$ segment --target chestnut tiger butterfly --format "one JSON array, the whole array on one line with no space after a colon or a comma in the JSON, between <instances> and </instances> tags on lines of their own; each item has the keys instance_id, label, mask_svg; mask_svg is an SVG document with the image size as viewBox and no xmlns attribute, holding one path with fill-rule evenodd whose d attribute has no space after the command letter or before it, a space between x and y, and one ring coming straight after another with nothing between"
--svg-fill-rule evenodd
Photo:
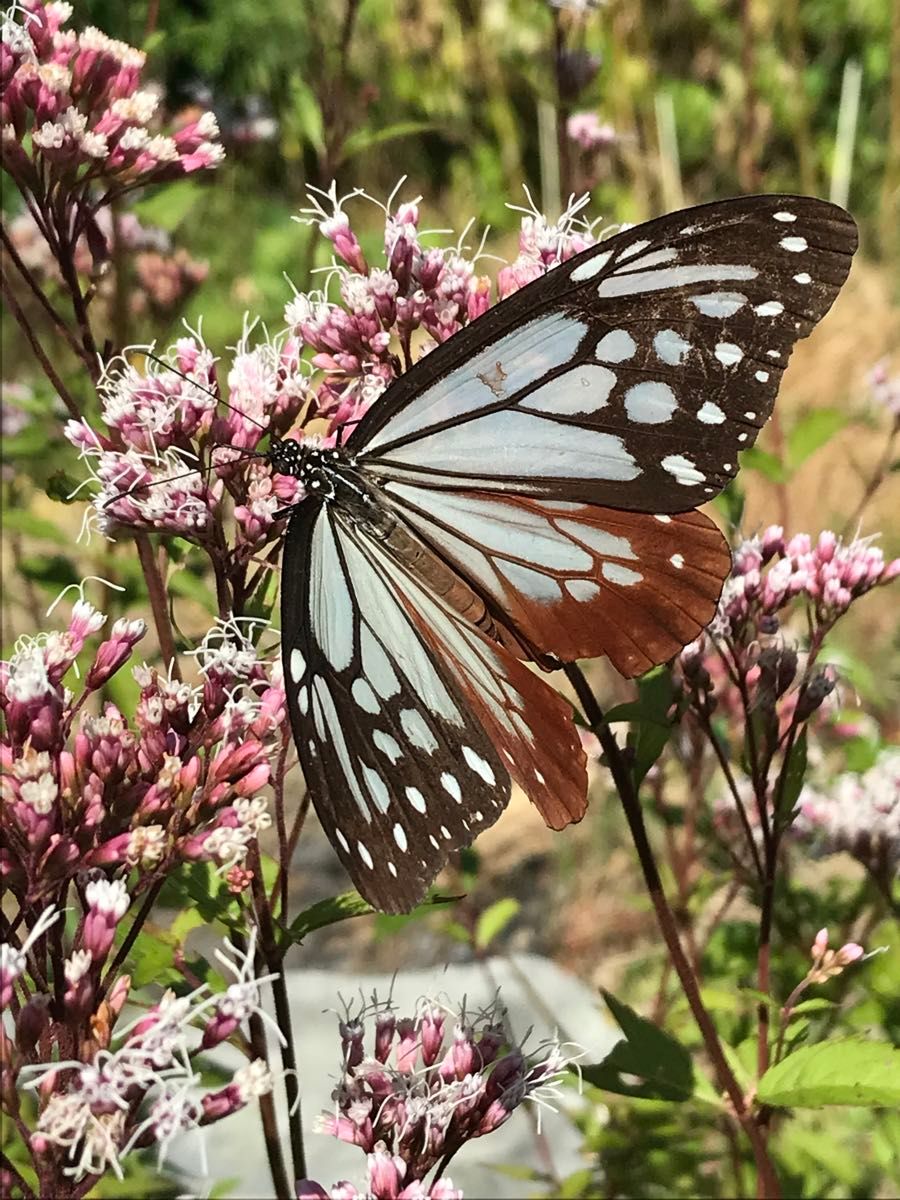
<instances>
[{"instance_id":1,"label":"chestnut tiger butterfly","mask_svg":"<svg viewBox=\"0 0 900 1200\"><path fill-rule=\"evenodd\" d=\"M291 509L282 556L281 617L285 685L294 740L319 819L360 894L380 910L406 912L418 902L450 855L499 818L516 781L554 830L582 819L587 805L586 763L569 705L526 662L548 669L581 658L605 656L627 678L671 658L710 622L730 566L729 546L713 522L695 509L725 488L768 417L793 346L827 313L848 273L858 237L853 219L838 206L803 196L755 196L712 203L660 217L601 241L505 299L428 354L391 385L339 446L329 449L272 436L267 458L274 471L298 477L306 496Z\"/></svg>"}]
</instances>

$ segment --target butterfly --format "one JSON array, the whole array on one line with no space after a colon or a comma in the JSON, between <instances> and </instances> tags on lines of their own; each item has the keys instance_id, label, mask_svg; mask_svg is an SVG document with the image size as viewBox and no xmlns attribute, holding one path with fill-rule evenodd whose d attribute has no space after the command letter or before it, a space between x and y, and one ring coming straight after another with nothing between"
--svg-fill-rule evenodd
<instances>
[{"instance_id":1,"label":"butterfly","mask_svg":"<svg viewBox=\"0 0 900 1200\"><path fill-rule=\"evenodd\" d=\"M769 415L792 348L828 311L847 275L858 237L852 217L832 204L802 196L755 196L713 203L663 216L601 241L505 299L423 358L390 386L339 447L272 439L268 456L274 471L298 477L306 497L291 510L283 549L281 607L284 672L293 735L320 822L361 895L381 911L407 911L419 901L449 856L498 819L516 782L554 830L582 819L588 802L585 757L569 704L531 668L602 656L629 678L671 658L710 622L731 564L727 542L712 521L696 509L726 487Z\"/></svg>"}]
</instances>

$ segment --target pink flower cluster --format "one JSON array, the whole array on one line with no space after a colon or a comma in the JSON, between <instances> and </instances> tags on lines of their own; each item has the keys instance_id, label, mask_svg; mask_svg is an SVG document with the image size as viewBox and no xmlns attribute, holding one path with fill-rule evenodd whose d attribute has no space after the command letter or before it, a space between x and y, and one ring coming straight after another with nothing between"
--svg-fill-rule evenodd
<instances>
[{"instance_id":1,"label":"pink flower cluster","mask_svg":"<svg viewBox=\"0 0 900 1200\"><path fill-rule=\"evenodd\" d=\"M203 544L215 539L215 527L227 495L235 502L234 514L238 527L237 555L246 554L269 536L277 512L297 499L297 483L292 477L272 477L255 449L266 432L287 430L308 397L308 380L300 369L298 345L294 339L251 346L246 337L236 349L227 380L227 407L222 407L215 359L198 335L179 339L168 354L169 367L147 358L141 372L130 360L114 360L107 368L100 386L105 433L97 434L86 421L69 421L64 434L90 465L99 489L93 499L95 519L103 531L117 525L176 533Z\"/></svg>"},{"instance_id":2,"label":"pink flower cluster","mask_svg":"<svg viewBox=\"0 0 900 1200\"><path fill-rule=\"evenodd\" d=\"M615 129L608 123L601 122L599 115L593 111L585 111L572 114L568 119L566 125L567 136L584 152L591 153L607 150L616 145L618 139Z\"/></svg>"},{"instance_id":3,"label":"pink flower cluster","mask_svg":"<svg viewBox=\"0 0 900 1200\"><path fill-rule=\"evenodd\" d=\"M809 844L815 854L849 853L889 886L900 868L900 750L886 749L868 770L861 774L847 772L839 775L825 786L807 785L801 792L798 803L799 811L794 827L795 834Z\"/></svg>"},{"instance_id":4,"label":"pink flower cluster","mask_svg":"<svg viewBox=\"0 0 900 1200\"><path fill-rule=\"evenodd\" d=\"M340 303L328 300L323 294L299 294L287 305L285 317L290 330L313 350L312 365L328 374L317 390L317 413L329 419L328 434L334 436L340 427L357 422L388 385L413 363L416 334L420 353L445 340L486 311L494 301L489 277L477 273L478 252L472 258L463 253L462 243L449 247L428 246L419 228L420 212L417 199L403 204L393 213L389 203L384 208L383 259L375 265L369 264L344 206L361 191L339 199L333 185L329 193L310 193L312 207L304 209L304 219L313 224L332 245L337 259L333 270L339 281ZM556 223L550 223L535 209L524 210L518 258L498 273L498 297L503 298L595 241L589 228L576 218L587 198L572 205Z\"/></svg>"},{"instance_id":5,"label":"pink flower cluster","mask_svg":"<svg viewBox=\"0 0 900 1200\"><path fill-rule=\"evenodd\" d=\"M813 660L827 632L856 599L900 575L900 559L885 563L881 550L869 538L843 543L831 530L821 533L815 543L807 533L798 534L786 541L781 526L771 526L760 536L745 541L734 551L733 566L707 634L684 649L677 660L682 681L694 701L709 712L718 706L742 723L747 698L754 708L766 711L783 733L793 720L806 720L819 708L837 682L829 669L811 672L810 652ZM810 644L799 686L794 687L803 656L780 635L781 624L802 607L808 616Z\"/></svg>"},{"instance_id":6,"label":"pink flower cluster","mask_svg":"<svg viewBox=\"0 0 900 1200\"><path fill-rule=\"evenodd\" d=\"M335 1112L320 1117L320 1130L361 1148L367 1155L367 1190L363 1192L343 1181L328 1191L309 1180L298 1183L298 1195L306 1200L354 1200L368 1196L381 1200L457 1200L462 1195L445 1176L427 1186L425 1176L440 1163L443 1168L466 1142L496 1130L526 1098L539 1099L542 1090L553 1095L567 1063L558 1045L551 1046L543 1058L528 1057L520 1046L510 1046L503 1027L503 1011L496 1006L470 1021L464 1012L455 1020L451 1037L446 1037L447 1014L439 1006L423 1001L416 1017L398 1019L389 1005L374 1003L371 1009L340 1022L343 1074L334 1092ZM374 1016L371 1054L365 1054L366 1016Z\"/></svg>"},{"instance_id":7,"label":"pink flower cluster","mask_svg":"<svg viewBox=\"0 0 900 1200\"><path fill-rule=\"evenodd\" d=\"M66 27L73 6L60 0L24 0L4 16L0 52L0 124L2 128L4 166L23 191L36 197L41 211L54 192L84 191L84 185L96 180L103 183L105 204L113 194L140 185L176 178L190 172L217 165L223 156L214 115L208 112L171 134L160 132L154 124L158 102L158 92L140 87L145 53L89 27L78 33Z\"/></svg>"},{"instance_id":8,"label":"pink flower cluster","mask_svg":"<svg viewBox=\"0 0 900 1200\"><path fill-rule=\"evenodd\" d=\"M239 869L253 840L271 821L261 791L270 779L269 757L284 735L285 699L280 670L261 663L237 623L216 626L197 652L202 682L195 687L142 665L133 671L141 690L133 722L109 701L98 711L89 701L128 660L145 629L142 621L117 621L96 651L76 695L63 684L85 645L107 620L83 599L75 604L67 631L20 640L12 659L0 666L0 705L7 725L0 744L3 771L2 846L0 857L4 886L27 909L93 870L114 889L132 871L136 892L182 861L208 861L235 872L235 886L246 886L246 873ZM90 952L103 956L123 911L119 893L114 896L98 890L97 917L86 924Z\"/></svg>"},{"instance_id":9,"label":"pink flower cluster","mask_svg":"<svg viewBox=\"0 0 900 1200\"><path fill-rule=\"evenodd\" d=\"M735 552L732 573L726 584L712 631L719 636L737 635L751 625L764 632L777 628L777 613L790 606L795 596L810 601L819 625L831 624L856 599L878 585L886 583L900 575L900 559L885 563L882 551L868 537L845 543L830 530L823 531L814 543L809 534L800 533L785 541L781 526L770 526L760 536L744 541Z\"/></svg>"},{"instance_id":10,"label":"pink flower cluster","mask_svg":"<svg viewBox=\"0 0 900 1200\"><path fill-rule=\"evenodd\" d=\"M13 1020L0 1026L0 1041L9 1096L17 1088L38 1091L38 1117L27 1141L39 1176L79 1180L109 1172L123 1179L122 1159L133 1150L155 1145L161 1162L173 1138L184 1131L216 1122L272 1090L272 1076L263 1060L248 1061L221 1089L203 1093L198 1055L230 1035L254 1013L270 1021L261 1006L260 988L274 976L254 977L254 936L243 955L227 944L235 959L216 951L217 958L234 978L225 992L214 993L204 984L181 998L168 991L156 1005L121 1030L115 1030L132 983L126 974L100 983L96 941L128 907L128 896L121 881L88 883L87 910L73 947L66 947L58 911L48 907L22 945L0 945L3 1008ZM65 991L61 1001L41 988L46 985L47 950L37 951L48 938L65 974ZM71 1059L71 1030L86 1031L79 1044L80 1058Z\"/></svg>"}]
</instances>

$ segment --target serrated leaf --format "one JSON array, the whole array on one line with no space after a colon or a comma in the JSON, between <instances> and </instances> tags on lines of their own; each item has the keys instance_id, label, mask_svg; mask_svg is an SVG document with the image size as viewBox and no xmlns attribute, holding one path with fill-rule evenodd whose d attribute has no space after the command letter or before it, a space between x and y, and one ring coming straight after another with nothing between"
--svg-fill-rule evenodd
<instances>
[{"instance_id":1,"label":"serrated leaf","mask_svg":"<svg viewBox=\"0 0 900 1200\"><path fill-rule=\"evenodd\" d=\"M758 1085L758 1098L763 1103L778 1107L803 1107L816 1108L832 1105L876 1107L895 1107L900 1104L900 1050L888 1043L846 1039L802 1047L764 1074Z\"/></svg>"},{"instance_id":2,"label":"serrated leaf","mask_svg":"<svg viewBox=\"0 0 900 1200\"><path fill-rule=\"evenodd\" d=\"M475 944L478 949L486 949L517 914L520 910L520 905L518 901L510 897L499 899L479 916L476 926L475 937Z\"/></svg>"},{"instance_id":3,"label":"serrated leaf","mask_svg":"<svg viewBox=\"0 0 900 1200\"><path fill-rule=\"evenodd\" d=\"M793 470L800 465L825 444L848 423L847 414L837 409L823 408L810 411L794 425L787 437L787 460Z\"/></svg>"},{"instance_id":4,"label":"serrated leaf","mask_svg":"<svg viewBox=\"0 0 900 1200\"><path fill-rule=\"evenodd\" d=\"M675 1038L640 1016L610 993L603 991L604 998L626 1039L617 1043L601 1063L583 1068L581 1073L589 1083L608 1091L631 1097L679 1102L689 1099L694 1089L694 1073L690 1054ZM633 1083L623 1076L638 1076Z\"/></svg>"}]
</instances>

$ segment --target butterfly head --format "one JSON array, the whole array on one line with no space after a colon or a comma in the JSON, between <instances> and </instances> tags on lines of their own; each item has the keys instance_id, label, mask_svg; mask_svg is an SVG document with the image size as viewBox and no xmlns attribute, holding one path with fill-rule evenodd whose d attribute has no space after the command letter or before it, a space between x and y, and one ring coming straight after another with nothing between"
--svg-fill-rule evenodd
<instances>
[{"instance_id":1,"label":"butterfly head","mask_svg":"<svg viewBox=\"0 0 900 1200\"><path fill-rule=\"evenodd\" d=\"M307 493L329 498L334 496L338 482L349 464L346 454L340 449L323 445L320 441L309 438L303 440L285 439L272 435L269 449L266 458L274 473L296 477Z\"/></svg>"}]
</instances>

